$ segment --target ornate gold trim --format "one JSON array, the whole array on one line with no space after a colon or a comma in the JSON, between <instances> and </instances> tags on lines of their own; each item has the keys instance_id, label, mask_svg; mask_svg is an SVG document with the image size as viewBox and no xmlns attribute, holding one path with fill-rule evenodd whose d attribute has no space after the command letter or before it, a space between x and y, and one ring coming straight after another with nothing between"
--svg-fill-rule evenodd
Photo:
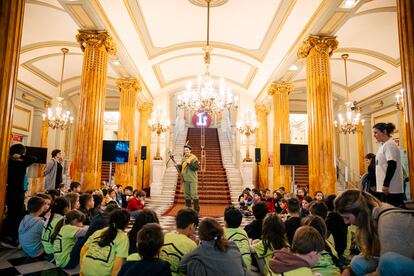
<instances>
[{"instance_id":1,"label":"ornate gold trim","mask_svg":"<svg viewBox=\"0 0 414 276\"><path fill-rule=\"evenodd\" d=\"M176 83L184 79L191 78L189 77L184 77L171 81L167 83L162 72L160 65L169 61L185 57L198 56L202 57L203 55L202 53L198 54L199 53L190 53L192 54L187 54L171 57L160 62L156 64L152 65L152 68L161 88L165 88L174 83ZM247 90L254 78L258 71L257 67L245 61L229 56L218 54L214 54L213 56L225 58L233 60L247 65L251 68L247 74L243 83L239 83L235 81L232 82L236 84L241 87Z\"/></svg>"},{"instance_id":2,"label":"ornate gold trim","mask_svg":"<svg viewBox=\"0 0 414 276\"><path fill-rule=\"evenodd\" d=\"M327 22L321 29L319 32L319 34L328 35L334 34L334 32L345 20L349 15L349 12L339 11L338 11L334 13Z\"/></svg>"},{"instance_id":3,"label":"ornate gold trim","mask_svg":"<svg viewBox=\"0 0 414 276\"><path fill-rule=\"evenodd\" d=\"M289 95L293 90L294 89L294 85L292 83L280 82L272 82L270 85L269 89L268 87L268 95L272 96L277 93L280 94L285 94Z\"/></svg>"},{"instance_id":4,"label":"ornate gold trim","mask_svg":"<svg viewBox=\"0 0 414 276\"><path fill-rule=\"evenodd\" d=\"M349 91L350 93L354 92L358 89L365 85L386 74L386 72L379 68L369 63L364 62L359 60L352 59L348 59L349 62L353 62L365 66L374 70L374 72L368 75L355 83L349 87ZM340 58L331 58L331 60L335 60L342 61L342 59Z\"/></svg>"},{"instance_id":5,"label":"ornate gold trim","mask_svg":"<svg viewBox=\"0 0 414 276\"><path fill-rule=\"evenodd\" d=\"M315 48L316 51L322 53L326 53L330 55L331 56L333 52L337 47L338 46L338 42L336 38L336 36L323 36L309 35L307 39L305 39L305 40L301 46L298 51L298 58L306 58L311 50L311 49Z\"/></svg>"},{"instance_id":6,"label":"ornate gold trim","mask_svg":"<svg viewBox=\"0 0 414 276\"><path fill-rule=\"evenodd\" d=\"M82 28L87 29L85 28L92 29L98 29L98 27L89 16L87 11L84 9L83 4L70 4L68 3L64 5L66 6L66 7L80 24Z\"/></svg>"},{"instance_id":7,"label":"ornate gold trim","mask_svg":"<svg viewBox=\"0 0 414 276\"><path fill-rule=\"evenodd\" d=\"M67 41L41 41L43 42L39 42L26 45L21 48L20 53L21 54L34 50L39 49L53 47L74 47L78 48L79 46L79 44L75 42Z\"/></svg>"},{"instance_id":8,"label":"ornate gold trim","mask_svg":"<svg viewBox=\"0 0 414 276\"><path fill-rule=\"evenodd\" d=\"M36 93L43 97L43 100L50 101L52 100L52 97L31 86L27 84L20 80L18 80L17 83L17 87L18 87L23 90L28 90L26 91Z\"/></svg>"},{"instance_id":9,"label":"ornate gold trim","mask_svg":"<svg viewBox=\"0 0 414 276\"><path fill-rule=\"evenodd\" d=\"M250 57L258 61L262 62L270 49L294 7L297 1L298 0L291 0L286 10L283 10L283 17L280 21L276 20L280 12L282 12L281 8L283 5L283 0L279 5L277 9L258 49L247 49L230 44L225 43L213 42L210 43L213 48L221 48L236 52ZM167 53L182 49L203 47L205 43L203 42L189 42L176 44L161 48L155 47L148 31L148 28L138 1L135 0L134 3L136 6L137 13L134 13L130 4L130 0L124 0L124 4L129 14L149 60ZM268 36L273 38L267 40Z\"/></svg>"},{"instance_id":10,"label":"ornate gold trim","mask_svg":"<svg viewBox=\"0 0 414 276\"><path fill-rule=\"evenodd\" d=\"M139 71L136 66L121 40L118 35L105 12L102 7L99 1L100 0L91 0L90 2L96 9L102 18L106 27L114 37L122 52L125 56L127 56L132 65L135 69L135 74L137 74L137 78L138 78L145 89L143 89L143 90L150 100L153 100L154 98L148 87L145 82L141 77L139 74Z\"/></svg>"},{"instance_id":11,"label":"ornate gold trim","mask_svg":"<svg viewBox=\"0 0 414 276\"><path fill-rule=\"evenodd\" d=\"M18 126L15 125L13 119L13 123L12 128L13 128L25 131L25 132L29 132L30 131L31 119L32 111L19 105L15 104L14 107L16 109L18 109L25 113L28 113L28 121L26 127Z\"/></svg>"},{"instance_id":12,"label":"ornate gold trim","mask_svg":"<svg viewBox=\"0 0 414 276\"><path fill-rule=\"evenodd\" d=\"M26 5L27 4L31 4L35 5L44 6L50 8L55 9L62 12L67 12L63 9L58 7L42 1L32 0L25 0Z\"/></svg>"},{"instance_id":13,"label":"ornate gold trim","mask_svg":"<svg viewBox=\"0 0 414 276\"><path fill-rule=\"evenodd\" d=\"M116 47L115 43L112 38L108 33L107 31L89 30L79 30L79 32L76 36L77 41L80 45L81 50L84 51L86 47L100 47L101 45L105 46L106 49L108 53L108 55L112 55L112 56L116 54Z\"/></svg>"},{"instance_id":14,"label":"ornate gold trim","mask_svg":"<svg viewBox=\"0 0 414 276\"><path fill-rule=\"evenodd\" d=\"M324 10L330 1L328 0L324 0L313 14L311 18L303 29L302 31L295 41L291 46L285 56L290 56L294 50L298 47L299 43L302 43L303 39L303 37L308 31L310 27L316 20ZM257 96L255 97L254 102L257 102L259 98L260 99L262 95L266 90L267 87L272 80L271 77L262 88Z\"/></svg>"},{"instance_id":15,"label":"ornate gold trim","mask_svg":"<svg viewBox=\"0 0 414 276\"><path fill-rule=\"evenodd\" d=\"M140 83L139 82L136 78L122 78L116 80L116 85L118 88L120 92L125 91L135 91L139 93L140 92L142 88Z\"/></svg>"},{"instance_id":16,"label":"ornate gold trim","mask_svg":"<svg viewBox=\"0 0 414 276\"><path fill-rule=\"evenodd\" d=\"M354 14L353 17L361 16L364 15L377 13L392 12L397 12L397 8L396 6L392 7L391 6L387 7L375 8L367 10Z\"/></svg>"},{"instance_id":17,"label":"ornate gold trim","mask_svg":"<svg viewBox=\"0 0 414 276\"><path fill-rule=\"evenodd\" d=\"M21 66L32 73L45 81L55 87L58 87L59 83L59 81L55 79L37 67L32 63L34 63L41 60L57 56L61 56L61 54L59 53L55 53L51 54L48 54L36 57L21 64ZM83 56L83 54L81 53L73 53L71 52L66 55L79 56ZM68 79L62 82L65 83Z\"/></svg>"},{"instance_id":18,"label":"ornate gold trim","mask_svg":"<svg viewBox=\"0 0 414 276\"><path fill-rule=\"evenodd\" d=\"M227 3L229 1L227 0L210 0L210 7L215 7L223 5ZM188 1L194 5L202 7L207 7L207 1L205 0L190 0Z\"/></svg>"},{"instance_id":19,"label":"ornate gold trim","mask_svg":"<svg viewBox=\"0 0 414 276\"><path fill-rule=\"evenodd\" d=\"M373 57L377 59L379 59L397 68L398 67L400 66L400 58L396 59L393 58L387 55L371 50L360 48L339 48L334 51L336 53L347 53L345 52L352 53L356 53Z\"/></svg>"}]
</instances>

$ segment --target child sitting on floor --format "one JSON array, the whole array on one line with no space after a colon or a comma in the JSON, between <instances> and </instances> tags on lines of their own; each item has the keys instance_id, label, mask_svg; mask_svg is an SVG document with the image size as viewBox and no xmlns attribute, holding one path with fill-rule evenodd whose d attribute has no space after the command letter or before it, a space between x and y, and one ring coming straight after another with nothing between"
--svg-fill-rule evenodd
<instances>
[{"instance_id":1,"label":"child sitting on floor","mask_svg":"<svg viewBox=\"0 0 414 276\"><path fill-rule=\"evenodd\" d=\"M52 242L54 247L54 254L56 262L56 266L66 269L70 269L74 268L78 264L79 260L72 259L70 258L71 252L78 238L83 237L86 233L87 229L83 227L83 223L85 219L85 215L81 212L77 210L72 210L67 213L64 219L60 220L57 224L51 237Z\"/></svg>"},{"instance_id":2,"label":"child sitting on floor","mask_svg":"<svg viewBox=\"0 0 414 276\"><path fill-rule=\"evenodd\" d=\"M198 225L199 221L197 213L193 209L189 208L185 208L180 210L177 214L176 219L176 231L172 232L166 234L164 238L164 246L163 246L160 254L160 258L170 263L171 269L173 275L184 275L178 272L178 266L182 258L187 254L193 251L197 246L196 242L192 238L195 231Z\"/></svg>"},{"instance_id":3,"label":"child sitting on floor","mask_svg":"<svg viewBox=\"0 0 414 276\"><path fill-rule=\"evenodd\" d=\"M292 244L291 252L286 248L274 251L272 259L269 262L269 266L272 272L277 275L292 276L298 275L313 276L311 268L316 265L323 250L325 245L325 241L317 230L309 226L300 226L295 233Z\"/></svg>"},{"instance_id":4,"label":"child sitting on floor","mask_svg":"<svg viewBox=\"0 0 414 276\"><path fill-rule=\"evenodd\" d=\"M81 272L83 276L92 275L117 275L125 259L128 255L129 241L127 236L124 230L128 225L130 217L130 213L125 209L123 210L116 210L110 213L109 226L97 231L89 237L82 249L80 254L81 266Z\"/></svg>"},{"instance_id":5,"label":"child sitting on floor","mask_svg":"<svg viewBox=\"0 0 414 276\"><path fill-rule=\"evenodd\" d=\"M246 232L242 229L240 227L242 220L242 213L237 209L232 206L225 208L224 216L225 224L224 234L227 239L235 242L239 249L242 255L243 260L248 270L251 270L251 260L249 239Z\"/></svg>"},{"instance_id":6,"label":"child sitting on floor","mask_svg":"<svg viewBox=\"0 0 414 276\"><path fill-rule=\"evenodd\" d=\"M137 246L139 255L142 260L134 261L128 261L123 265L121 270L118 275L121 276L151 276L149 275L167 276L171 275L170 264L167 262L158 258L162 245L163 247L164 239L162 229L157 223L149 223L144 226L138 233L137 238Z\"/></svg>"},{"instance_id":7,"label":"child sitting on floor","mask_svg":"<svg viewBox=\"0 0 414 276\"><path fill-rule=\"evenodd\" d=\"M18 232L19 242L24 252L31 257L38 257L42 255L44 251L41 241L41 237L44 224L44 220L40 216L44 210L44 207L46 203L44 199L36 196L29 199L28 204L28 208L29 214L25 215L19 225Z\"/></svg>"}]
</instances>

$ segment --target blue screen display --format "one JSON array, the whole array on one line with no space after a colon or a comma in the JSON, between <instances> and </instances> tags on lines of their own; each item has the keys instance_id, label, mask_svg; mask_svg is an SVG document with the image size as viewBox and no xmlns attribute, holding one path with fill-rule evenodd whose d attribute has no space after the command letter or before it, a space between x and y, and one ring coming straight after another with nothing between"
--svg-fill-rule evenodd
<instances>
[{"instance_id":1,"label":"blue screen display","mask_svg":"<svg viewBox=\"0 0 414 276\"><path fill-rule=\"evenodd\" d=\"M128 162L129 152L129 141L108 140L104 140L103 143L102 161L112 162L119 163L124 163Z\"/></svg>"}]
</instances>

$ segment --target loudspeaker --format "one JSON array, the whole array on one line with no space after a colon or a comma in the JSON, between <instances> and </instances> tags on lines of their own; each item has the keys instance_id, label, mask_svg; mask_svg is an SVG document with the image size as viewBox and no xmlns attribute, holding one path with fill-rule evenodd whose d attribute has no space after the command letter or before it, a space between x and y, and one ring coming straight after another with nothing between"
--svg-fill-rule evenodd
<instances>
[{"instance_id":1,"label":"loudspeaker","mask_svg":"<svg viewBox=\"0 0 414 276\"><path fill-rule=\"evenodd\" d=\"M260 161L261 163L261 148L255 148L255 162L259 163Z\"/></svg>"},{"instance_id":2,"label":"loudspeaker","mask_svg":"<svg viewBox=\"0 0 414 276\"><path fill-rule=\"evenodd\" d=\"M147 158L147 146L141 146L141 160L146 160Z\"/></svg>"}]
</instances>

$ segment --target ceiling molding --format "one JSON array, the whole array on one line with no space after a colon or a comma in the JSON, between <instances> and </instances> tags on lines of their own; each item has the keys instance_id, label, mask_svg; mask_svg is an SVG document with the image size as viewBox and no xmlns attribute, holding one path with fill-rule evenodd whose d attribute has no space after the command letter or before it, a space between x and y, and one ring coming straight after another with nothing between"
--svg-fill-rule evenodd
<instances>
[{"instance_id":1,"label":"ceiling molding","mask_svg":"<svg viewBox=\"0 0 414 276\"><path fill-rule=\"evenodd\" d=\"M382 13L387 12L391 12L396 13L397 11L397 7L395 6L393 7L387 7L375 8L367 10L357 13L354 14L353 17L366 15L369 14Z\"/></svg>"},{"instance_id":2,"label":"ceiling molding","mask_svg":"<svg viewBox=\"0 0 414 276\"><path fill-rule=\"evenodd\" d=\"M53 54L42 55L27 61L21 64L21 66L33 74L37 76L51 85L55 87L59 86L60 81L55 79L34 65L33 63L38 61L52 57L58 56L62 56L62 54L60 53L51 53ZM74 53L71 52L67 53L67 56L83 56L83 53Z\"/></svg>"},{"instance_id":3,"label":"ceiling molding","mask_svg":"<svg viewBox=\"0 0 414 276\"><path fill-rule=\"evenodd\" d=\"M373 101L376 101L393 93L395 93L395 91L398 91L402 86L401 82L397 82L397 83L391 85L385 88L378 91L366 98L360 101L358 101L358 105L362 107L368 105L372 104Z\"/></svg>"},{"instance_id":4,"label":"ceiling molding","mask_svg":"<svg viewBox=\"0 0 414 276\"><path fill-rule=\"evenodd\" d=\"M194 53L190 53L192 54L187 54L171 57L160 62L156 64L152 65L152 68L161 88L164 88L170 85L175 83L180 82L184 79L193 78L187 76L170 81L167 83L162 72L160 65L169 61L185 57L198 56L201 58L204 56L202 54ZM250 69L243 83L239 83L233 80L228 80L231 82L247 90L254 78L258 71L258 68L250 63L237 58L225 55L217 54L213 54L212 57L217 56L215 57L220 57L233 60L250 66Z\"/></svg>"},{"instance_id":5,"label":"ceiling molding","mask_svg":"<svg viewBox=\"0 0 414 276\"><path fill-rule=\"evenodd\" d=\"M127 60L133 68L135 72L128 72L130 77L135 77L139 79L144 89L140 94L146 94L143 96L147 101L151 102L155 99L151 92L146 83L142 78L139 73L139 71L125 47L123 43L108 17L99 1L100 0L90 0L90 4L94 7L106 28L114 39L117 45L118 53L119 56L121 52L127 59Z\"/></svg>"},{"instance_id":6,"label":"ceiling molding","mask_svg":"<svg viewBox=\"0 0 414 276\"><path fill-rule=\"evenodd\" d=\"M290 48L285 56L285 59L290 56L295 52L296 52L300 45L304 40L305 36L309 35L310 29L311 27L317 20L321 15L330 2L330 0L324 0L319 6L310 19L300 34ZM272 74L268 80L262 88L259 93L255 98L254 100L255 104L260 104L261 98L262 98L265 91L267 91L267 87L269 86L271 82L276 81L274 78L273 73ZM276 72L279 68L280 65L273 71ZM283 63L283 60L282 62L279 64L284 64Z\"/></svg>"},{"instance_id":7,"label":"ceiling molding","mask_svg":"<svg viewBox=\"0 0 414 276\"><path fill-rule=\"evenodd\" d=\"M52 99L52 97L51 97L45 93L27 84L20 80L18 80L17 83L17 87L18 87L24 91L29 93L36 97L37 97L45 101L51 101Z\"/></svg>"},{"instance_id":8,"label":"ceiling molding","mask_svg":"<svg viewBox=\"0 0 414 276\"><path fill-rule=\"evenodd\" d=\"M348 62L360 64L374 70L375 71L362 79L358 81L349 87L349 91L350 93L354 92L358 89L365 85L386 74L386 72L379 68L371 64L358 60L352 59L348 59ZM339 58L331 58L331 60L343 61L343 59ZM345 89L347 88L343 85L340 85Z\"/></svg>"},{"instance_id":9,"label":"ceiling molding","mask_svg":"<svg viewBox=\"0 0 414 276\"><path fill-rule=\"evenodd\" d=\"M31 4L35 5L44 6L50 8L55 9L62 12L65 12L65 10L56 6L50 4L45 2L34 0L25 0L26 5L27 4Z\"/></svg>"},{"instance_id":10,"label":"ceiling molding","mask_svg":"<svg viewBox=\"0 0 414 276\"><path fill-rule=\"evenodd\" d=\"M282 1L275 13L269 26L258 49L247 49L231 44L211 41L210 44L213 48L219 48L236 52L254 59L261 62L263 61L285 23L297 1L298 0L292 0L288 1ZM154 46L153 42L149 33L148 28L138 1L136 0L124 0L124 4L127 10L149 60L167 53L188 48L200 48L205 46L205 41L195 41L176 44L161 48ZM131 2L134 5L135 9L131 6ZM278 20L281 15L284 15L280 20Z\"/></svg>"},{"instance_id":11,"label":"ceiling molding","mask_svg":"<svg viewBox=\"0 0 414 276\"><path fill-rule=\"evenodd\" d=\"M395 67L400 67L400 58L396 59L393 58L387 55L375 51L362 48L339 48L334 51L334 53L356 53L369 56L383 61Z\"/></svg>"},{"instance_id":12,"label":"ceiling molding","mask_svg":"<svg viewBox=\"0 0 414 276\"><path fill-rule=\"evenodd\" d=\"M92 18L88 15L88 13L84 8L83 4L81 3L76 3L76 2L72 4L70 3L65 3L65 7L76 20L77 24L83 29L99 29L99 28Z\"/></svg>"},{"instance_id":13,"label":"ceiling molding","mask_svg":"<svg viewBox=\"0 0 414 276\"><path fill-rule=\"evenodd\" d=\"M79 43L68 41L41 41L43 42L39 42L26 45L22 47L21 46L20 54L22 54L35 50L44 48L57 47L76 47L80 49L79 44Z\"/></svg>"}]
</instances>

